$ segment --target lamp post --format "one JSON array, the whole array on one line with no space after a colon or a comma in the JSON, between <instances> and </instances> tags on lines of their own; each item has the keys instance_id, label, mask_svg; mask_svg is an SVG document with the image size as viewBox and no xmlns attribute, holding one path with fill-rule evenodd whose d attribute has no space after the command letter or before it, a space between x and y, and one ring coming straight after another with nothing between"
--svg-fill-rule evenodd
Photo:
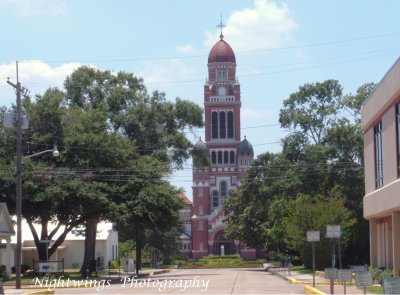
<instances>
[{"instance_id":1,"label":"lamp post","mask_svg":"<svg viewBox=\"0 0 400 295\"><path fill-rule=\"evenodd\" d=\"M16 189L16 200L17 222L17 231L16 264L15 268L16 270L16 289L21 289L21 267L22 245L22 167L21 162L22 164L22 159L21 144L19 144L19 151L17 147L17 154ZM59 152L56 145L54 145L53 149L43 151L26 156L23 158L30 158L41 155L47 153L52 152L54 157L59 157ZM18 125L22 124L19 121ZM17 132L18 134L18 127Z\"/></svg>"}]
</instances>

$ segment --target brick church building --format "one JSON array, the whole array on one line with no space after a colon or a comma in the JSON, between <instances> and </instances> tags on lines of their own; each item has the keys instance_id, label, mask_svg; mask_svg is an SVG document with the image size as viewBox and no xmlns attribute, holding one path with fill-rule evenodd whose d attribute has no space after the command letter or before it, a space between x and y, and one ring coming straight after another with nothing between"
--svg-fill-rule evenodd
<instances>
[{"instance_id":1,"label":"brick church building","mask_svg":"<svg viewBox=\"0 0 400 295\"><path fill-rule=\"evenodd\" d=\"M250 249L238 240L230 241L224 235L224 230L226 226L223 205L224 200L229 197L230 193L238 187L247 170L251 164L254 156L253 147L246 137L242 140L240 116L241 100L240 85L236 76L236 58L231 46L225 41L221 32L220 39L212 48L208 57L208 78L204 86L205 134L205 141L199 140L194 147L193 164L193 175L192 240L192 258L197 259L210 254L220 255L222 250L225 255L237 254L245 258L256 258L256 249ZM205 156L208 160L207 165L200 165L201 161Z\"/></svg>"}]
</instances>

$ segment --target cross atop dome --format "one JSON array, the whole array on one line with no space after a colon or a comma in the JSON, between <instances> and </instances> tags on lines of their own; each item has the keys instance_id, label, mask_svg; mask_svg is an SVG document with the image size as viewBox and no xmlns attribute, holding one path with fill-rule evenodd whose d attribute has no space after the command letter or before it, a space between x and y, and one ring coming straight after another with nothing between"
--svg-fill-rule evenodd
<instances>
[{"instance_id":1,"label":"cross atop dome","mask_svg":"<svg viewBox=\"0 0 400 295\"><path fill-rule=\"evenodd\" d=\"M226 25L222 22L222 14L221 16L220 23L216 26L220 28L220 36L219 36L221 40L222 40L224 36L223 37L222 30Z\"/></svg>"}]
</instances>

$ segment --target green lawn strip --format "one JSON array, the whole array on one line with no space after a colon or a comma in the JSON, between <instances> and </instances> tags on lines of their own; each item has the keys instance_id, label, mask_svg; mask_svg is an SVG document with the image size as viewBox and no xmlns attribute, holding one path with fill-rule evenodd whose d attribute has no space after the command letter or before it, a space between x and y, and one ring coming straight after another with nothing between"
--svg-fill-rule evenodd
<instances>
[{"instance_id":1,"label":"green lawn strip","mask_svg":"<svg viewBox=\"0 0 400 295\"><path fill-rule=\"evenodd\" d=\"M368 286L366 289L366 290L368 293L379 294L384 294L384 291L382 286ZM358 288L361 289L363 288Z\"/></svg>"},{"instance_id":2,"label":"green lawn strip","mask_svg":"<svg viewBox=\"0 0 400 295\"><path fill-rule=\"evenodd\" d=\"M312 274L312 270L308 269L303 266L292 266L291 269L292 271L296 271L303 274Z\"/></svg>"},{"instance_id":3,"label":"green lawn strip","mask_svg":"<svg viewBox=\"0 0 400 295\"><path fill-rule=\"evenodd\" d=\"M259 260L246 260L241 258L237 256L232 255L230 256L208 256L201 259L197 261L192 260L186 261L179 260L177 264L180 268L186 268L184 269L193 268L237 268L244 267L242 268L258 267L262 266L263 261Z\"/></svg>"}]
</instances>

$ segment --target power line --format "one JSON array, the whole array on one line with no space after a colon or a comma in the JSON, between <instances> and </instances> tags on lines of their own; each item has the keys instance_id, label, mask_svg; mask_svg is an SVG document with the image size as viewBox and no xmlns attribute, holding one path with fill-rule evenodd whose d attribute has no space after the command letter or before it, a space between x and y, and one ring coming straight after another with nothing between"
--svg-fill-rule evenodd
<instances>
[{"instance_id":1,"label":"power line","mask_svg":"<svg viewBox=\"0 0 400 295\"><path fill-rule=\"evenodd\" d=\"M316 47L347 43L356 42L366 40L385 38L400 35L400 32L395 32L393 33L388 33L359 37L337 40L304 44L274 48L258 50L237 51L236 54L240 55L241 54L268 53L266 52L294 49ZM195 55L183 55L175 56L155 57L151 58L145 57L132 57L120 59L87 59L71 61L62 60L44 61L49 64L62 63L68 62L81 63L99 63L118 62L141 61L163 60L178 59L203 58L209 55L206 52L205 54ZM39 63L42 61L28 61L26 62L19 62L22 63Z\"/></svg>"}]
</instances>

